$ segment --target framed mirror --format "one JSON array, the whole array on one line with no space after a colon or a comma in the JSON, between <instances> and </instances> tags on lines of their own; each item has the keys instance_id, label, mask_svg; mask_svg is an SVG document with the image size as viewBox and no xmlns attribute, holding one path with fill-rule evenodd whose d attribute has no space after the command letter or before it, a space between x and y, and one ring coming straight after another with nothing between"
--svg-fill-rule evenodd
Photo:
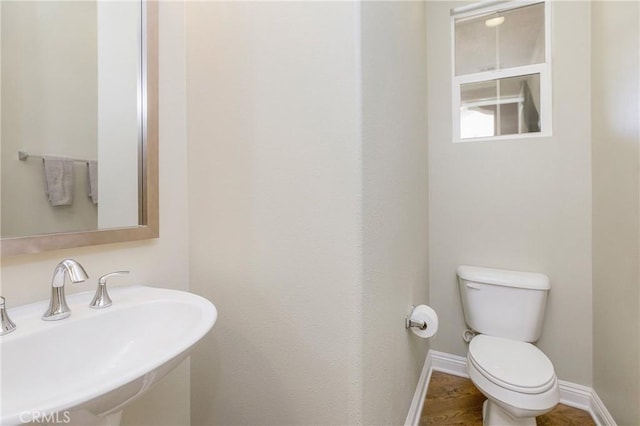
<instances>
[{"instance_id":1,"label":"framed mirror","mask_svg":"<svg viewBox=\"0 0 640 426\"><path fill-rule=\"evenodd\" d=\"M94 1L37 0L26 2L4 2L0 3L1 33L1 154L1 190L0 219L1 253L2 257L50 250L155 238L159 236L158 191L158 6L155 1L137 0L112 2Z\"/></svg>"}]
</instances>

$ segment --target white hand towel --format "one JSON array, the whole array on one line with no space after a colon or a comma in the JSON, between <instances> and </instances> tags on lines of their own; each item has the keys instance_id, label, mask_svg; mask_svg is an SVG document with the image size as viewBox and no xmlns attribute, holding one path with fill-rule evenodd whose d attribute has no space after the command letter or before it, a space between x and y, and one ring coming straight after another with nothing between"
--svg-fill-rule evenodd
<instances>
[{"instance_id":1,"label":"white hand towel","mask_svg":"<svg viewBox=\"0 0 640 426\"><path fill-rule=\"evenodd\" d=\"M97 161L87 161L87 180L88 184L87 189L87 193L88 197L92 200L93 204L98 205L98 165Z\"/></svg>"},{"instance_id":2,"label":"white hand towel","mask_svg":"<svg viewBox=\"0 0 640 426\"><path fill-rule=\"evenodd\" d=\"M60 206L71 205L73 201L73 185L74 177L73 160L50 158L43 158L45 182L45 192L52 206Z\"/></svg>"}]
</instances>

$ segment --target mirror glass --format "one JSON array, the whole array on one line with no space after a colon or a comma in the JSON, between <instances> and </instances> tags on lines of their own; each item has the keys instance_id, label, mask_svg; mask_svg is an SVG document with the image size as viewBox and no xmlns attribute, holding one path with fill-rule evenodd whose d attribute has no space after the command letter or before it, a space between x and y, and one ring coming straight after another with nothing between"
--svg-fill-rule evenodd
<instances>
[{"instance_id":1,"label":"mirror glass","mask_svg":"<svg viewBox=\"0 0 640 426\"><path fill-rule=\"evenodd\" d=\"M0 2L1 24L1 237L9 238L103 230L142 226L143 193L142 158L144 116L142 6L140 1L4 1Z\"/></svg>"}]
</instances>

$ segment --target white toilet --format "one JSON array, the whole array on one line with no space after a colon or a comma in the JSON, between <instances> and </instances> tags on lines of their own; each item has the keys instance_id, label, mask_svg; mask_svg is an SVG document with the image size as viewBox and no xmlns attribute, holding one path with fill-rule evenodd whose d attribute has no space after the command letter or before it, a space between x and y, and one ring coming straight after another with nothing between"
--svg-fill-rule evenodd
<instances>
[{"instance_id":1,"label":"white toilet","mask_svg":"<svg viewBox=\"0 0 640 426\"><path fill-rule=\"evenodd\" d=\"M470 378L475 385L488 399L483 406L483 425L536 425L535 417L549 412L559 401L559 387L552 363L545 354L531 343L537 341L541 334L547 296L550 286L548 277L542 274L511 271L468 266L458 266L457 273L466 324L477 334L471 341L467 357L467 366Z\"/></svg>"}]
</instances>

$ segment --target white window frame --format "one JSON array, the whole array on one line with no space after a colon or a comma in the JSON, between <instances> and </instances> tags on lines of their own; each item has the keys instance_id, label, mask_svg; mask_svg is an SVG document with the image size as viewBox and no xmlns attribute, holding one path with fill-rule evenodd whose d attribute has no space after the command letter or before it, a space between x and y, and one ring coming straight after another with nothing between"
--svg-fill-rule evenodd
<instances>
[{"instance_id":1,"label":"white window frame","mask_svg":"<svg viewBox=\"0 0 640 426\"><path fill-rule=\"evenodd\" d=\"M459 143L547 137L552 136L552 117L551 62L552 56L551 33L551 6L549 0L521 0L495 1L489 0L452 9L450 18L451 40L452 109L453 143ZM507 68L457 76L455 69L455 21L464 18L469 18L522 7L540 3L544 3L545 53L545 63ZM540 132L526 133L462 139L460 133L461 86L464 84L484 82L512 77L524 76L538 73L540 77Z\"/></svg>"}]
</instances>

